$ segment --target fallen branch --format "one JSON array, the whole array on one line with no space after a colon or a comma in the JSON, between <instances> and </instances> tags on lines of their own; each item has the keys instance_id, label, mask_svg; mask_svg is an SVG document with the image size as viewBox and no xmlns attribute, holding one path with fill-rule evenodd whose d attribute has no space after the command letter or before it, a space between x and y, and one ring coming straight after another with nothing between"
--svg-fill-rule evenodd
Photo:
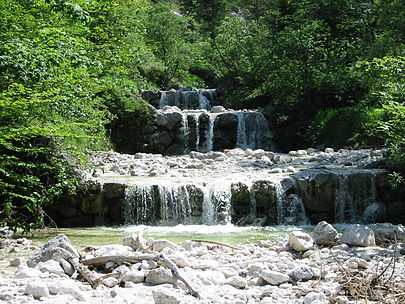
<instances>
[{"instance_id":1,"label":"fallen branch","mask_svg":"<svg viewBox=\"0 0 405 304\"><path fill-rule=\"evenodd\" d=\"M240 250L240 248L227 244L214 241L204 240L190 240L194 242L207 243L213 244L226 247L231 248L236 250Z\"/></svg>"},{"instance_id":2,"label":"fallen branch","mask_svg":"<svg viewBox=\"0 0 405 304\"><path fill-rule=\"evenodd\" d=\"M188 289L190 294L195 297L199 299L201 299L201 297L197 290L193 288L193 287L187 279L181 275L179 268L177 267L173 261L172 261L162 253L157 257L159 257L161 261L163 261L166 266L171 270L173 275L184 283Z\"/></svg>"},{"instance_id":3,"label":"fallen branch","mask_svg":"<svg viewBox=\"0 0 405 304\"><path fill-rule=\"evenodd\" d=\"M104 265L108 262L121 263L128 263L133 264L139 262L143 260L148 260L157 261L159 260L157 256L152 254L140 254L142 255L126 256L102 256L89 259L81 260L81 264L85 265L100 266Z\"/></svg>"}]
</instances>

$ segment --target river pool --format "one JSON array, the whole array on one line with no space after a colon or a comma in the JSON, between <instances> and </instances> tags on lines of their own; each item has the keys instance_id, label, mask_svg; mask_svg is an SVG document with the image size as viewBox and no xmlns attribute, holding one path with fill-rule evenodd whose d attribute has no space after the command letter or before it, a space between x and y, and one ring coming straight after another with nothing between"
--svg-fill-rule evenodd
<instances>
[{"instance_id":1,"label":"river pool","mask_svg":"<svg viewBox=\"0 0 405 304\"><path fill-rule=\"evenodd\" d=\"M262 240L278 241L287 236L293 230L306 230L311 227L305 226L281 226L259 227L238 227L231 225L218 225L214 226L200 225L179 225L174 227L152 226L132 226L110 227L78 228L50 228L35 231L33 236L28 236L30 239L44 243L58 234L62 233L68 236L72 243L77 248L81 248L87 246L96 246L110 244L122 244L123 237L138 233L143 229L143 235L144 239L152 238L157 239L166 239L176 243L180 243L186 240L206 240L226 243L231 245L247 243L247 242L256 243Z\"/></svg>"}]
</instances>

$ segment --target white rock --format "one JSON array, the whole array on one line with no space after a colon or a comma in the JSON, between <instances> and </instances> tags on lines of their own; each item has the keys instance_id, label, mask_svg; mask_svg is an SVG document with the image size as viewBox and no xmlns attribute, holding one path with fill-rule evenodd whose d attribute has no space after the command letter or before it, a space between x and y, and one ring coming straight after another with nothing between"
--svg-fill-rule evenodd
<instances>
[{"instance_id":1,"label":"white rock","mask_svg":"<svg viewBox=\"0 0 405 304\"><path fill-rule=\"evenodd\" d=\"M167 288L161 287L157 287L152 290L153 298L155 304L178 304L182 303L182 301L180 295L178 294L173 290L171 290Z\"/></svg>"},{"instance_id":2,"label":"white rock","mask_svg":"<svg viewBox=\"0 0 405 304\"><path fill-rule=\"evenodd\" d=\"M179 252L175 252L168 255L168 256L177 266L182 268L185 267L189 266L189 264L188 260L185 255Z\"/></svg>"},{"instance_id":3,"label":"white rock","mask_svg":"<svg viewBox=\"0 0 405 304\"><path fill-rule=\"evenodd\" d=\"M326 148L325 151L325 153L333 153L334 151L334 149L332 148Z\"/></svg>"},{"instance_id":4,"label":"white rock","mask_svg":"<svg viewBox=\"0 0 405 304\"><path fill-rule=\"evenodd\" d=\"M329 302L326 297L324 293L309 292L304 298L303 304L329 304Z\"/></svg>"},{"instance_id":5,"label":"white rock","mask_svg":"<svg viewBox=\"0 0 405 304\"><path fill-rule=\"evenodd\" d=\"M85 299L85 295L75 283L74 281L69 280L65 280L62 282L48 282L47 284L50 294L57 295L55 294L64 295L69 295L79 301L84 301Z\"/></svg>"},{"instance_id":6,"label":"white rock","mask_svg":"<svg viewBox=\"0 0 405 304\"><path fill-rule=\"evenodd\" d=\"M42 272L47 272L56 274L61 275L66 273L60 265L58 261L53 260L49 260L45 262L41 262L35 267L38 269Z\"/></svg>"},{"instance_id":7,"label":"white rock","mask_svg":"<svg viewBox=\"0 0 405 304\"><path fill-rule=\"evenodd\" d=\"M338 241L339 237L337 230L330 224L325 221L320 221L317 225L311 234L311 236L315 242L319 245L330 245L335 243Z\"/></svg>"},{"instance_id":8,"label":"white rock","mask_svg":"<svg viewBox=\"0 0 405 304\"><path fill-rule=\"evenodd\" d=\"M290 281L290 277L287 275L283 273L276 271L269 270L265 270L261 272L261 277L267 282L272 285L278 285Z\"/></svg>"},{"instance_id":9,"label":"white rock","mask_svg":"<svg viewBox=\"0 0 405 304\"><path fill-rule=\"evenodd\" d=\"M233 277L229 277L226 281L226 284L228 284L232 286L237 288L244 289L247 285L247 281L239 276L231 276Z\"/></svg>"},{"instance_id":10,"label":"white rock","mask_svg":"<svg viewBox=\"0 0 405 304\"><path fill-rule=\"evenodd\" d=\"M153 251L161 251L165 248L167 248L174 249L174 250L178 249L178 246L174 243L170 241L162 239L158 240L155 240L152 245Z\"/></svg>"},{"instance_id":11,"label":"white rock","mask_svg":"<svg viewBox=\"0 0 405 304\"><path fill-rule=\"evenodd\" d=\"M307 156L308 152L307 154L307 151L303 150L297 150L297 156L302 156L300 157L305 156Z\"/></svg>"},{"instance_id":12,"label":"white rock","mask_svg":"<svg viewBox=\"0 0 405 304\"><path fill-rule=\"evenodd\" d=\"M35 299L38 299L42 297L49 297L50 295L47 285L43 282L38 280L35 280L28 283L25 289L24 294L28 295L32 295Z\"/></svg>"},{"instance_id":13,"label":"white rock","mask_svg":"<svg viewBox=\"0 0 405 304\"><path fill-rule=\"evenodd\" d=\"M291 248L295 250L300 252L309 250L309 249L313 248L313 241L310 235L304 232L300 231L294 231L290 233L289 240L289 244Z\"/></svg>"},{"instance_id":14,"label":"white rock","mask_svg":"<svg viewBox=\"0 0 405 304\"><path fill-rule=\"evenodd\" d=\"M344 232L341 238L341 242L352 246L363 246L365 247L370 246L374 246L375 244L375 238L373 230L366 226L357 224L356 224L349 226Z\"/></svg>"},{"instance_id":15,"label":"white rock","mask_svg":"<svg viewBox=\"0 0 405 304\"><path fill-rule=\"evenodd\" d=\"M15 274L14 277L20 279L29 278L33 278L38 277L41 275L41 271L40 271L37 269L30 268L26 266L22 265L21 265Z\"/></svg>"},{"instance_id":16,"label":"white rock","mask_svg":"<svg viewBox=\"0 0 405 304\"><path fill-rule=\"evenodd\" d=\"M152 270L148 273L146 277L145 282L156 285L158 284L173 283L175 282L175 278L173 278L172 272L168 269L160 267Z\"/></svg>"},{"instance_id":17,"label":"white rock","mask_svg":"<svg viewBox=\"0 0 405 304\"><path fill-rule=\"evenodd\" d=\"M65 273L66 274L70 276L72 276L75 271L74 267L67 261L63 259L62 258L59 262Z\"/></svg>"},{"instance_id":18,"label":"white rock","mask_svg":"<svg viewBox=\"0 0 405 304\"><path fill-rule=\"evenodd\" d=\"M197 273L197 277L201 280L202 283L206 285L210 285L214 284L217 285L221 285L225 284L226 280L224 274L221 272L213 270L207 270L199 273Z\"/></svg>"},{"instance_id":19,"label":"white rock","mask_svg":"<svg viewBox=\"0 0 405 304\"><path fill-rule=\"evenodd\" d=\"M119 282L117 278L113 277L110 277L103 279L102 282L104 285L110 288L111 288L119 284Z\"/></svg>"},{"instance_id":20,"label":"white rock","mask_svg":"<svg viewBox=\"0 0 405 304\"><path fill-rule=\"evenodd\" d=\"M107 245L99 246L92 254L96 257L101 256L124 255L124 256L134 252L132 251L134 251L131 247L127 246L120 245L114 244L109 244L111 245Z\"/></svg>"}]
</instances>

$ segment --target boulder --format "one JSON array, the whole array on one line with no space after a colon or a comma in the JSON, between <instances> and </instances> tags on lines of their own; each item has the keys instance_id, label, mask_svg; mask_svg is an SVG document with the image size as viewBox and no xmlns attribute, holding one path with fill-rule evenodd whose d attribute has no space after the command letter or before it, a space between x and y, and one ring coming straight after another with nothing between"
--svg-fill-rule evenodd
<instances>
[{"instance_id":1,"label":"boulder","mask_svg":"<svg viewBox=\"0 0 405 304\"><path fill-rule=\"evenodd\" d=\"M18 279L35 278L40 276L41 274L41 272L39 270L31 268L24 266L20 266L18 270L15 274L14 277Z\"/></svg>"},{"instance_id":2,"label":"boulder","mask_svg":"<svg viewBox=\"0 0 405 304\"><path fill-rule=\"evenodd\" d=\"M304 297L303 304L329 304L329 302L326 297L324 293L310 292Z\"/></svg>"},{"instance_id":3,"label":"boulder","mask_svg":"<svg viewBox=\"0 0 405 304\"><path fill-rule=\"evenodd\" d=\"M72 245L69 240L67 236L63 234L60 234L54 238L50 240L45 244L41 250L41 252L30 257L27 262L28 266L33 268L40 262L45 262L52 259L59 260L62 258L59 253L63 251L63 254L69 255L74 258L79 258L80 256L76 249Z\"/></svg>"},{"instance_id":4,"label":"boulder","mask_svg":"<svg viewBox=\"0 0 405 304\"><path fill-rule=\"evenodd\" d=\"M302 231L294 231L290 233L289 239L289 243L290 247L296 251L303 252L313 248L314 242L313 244L313 240L309 234Z\"/></svg>"},{"instance_id":5,"label":"boulder","mask_svg":"<svg viewBox=\"0 0 405 304\"><path fill-rule=\"evenodd\" d=\"M339 240L339 236L337 230L330 224L325 221L323 221L318 223L314 230L311 234L312 239L314 240L316 244L321 245L330 245L334 244Z\"/></svg>"},{"instance_id":6,"label":"boulder","mask_svg":"<svg viewBox=\"0 0 405 304\"><path fill-rule=\"evenodd\" d=\"M342 243L353 246L361 246L365 247L369 246L373 246L376 244L375 241L375 236L373 230L368 227L364 225L356 224L352 225L350 225L344 232L341 238L341 243Z\"/></svg>"},{"instance_id":7,"label":"boulder","mask_svg":"<svg viewBox=\"0 0 405 304\"><path fill-rule=\"evenodd\" d=\"M128 271L130 272L126 272L123 276L123 282L129 282L138 283L142 283L145 279L145 272L143 271Z\"/></svg>"}]
</instances>

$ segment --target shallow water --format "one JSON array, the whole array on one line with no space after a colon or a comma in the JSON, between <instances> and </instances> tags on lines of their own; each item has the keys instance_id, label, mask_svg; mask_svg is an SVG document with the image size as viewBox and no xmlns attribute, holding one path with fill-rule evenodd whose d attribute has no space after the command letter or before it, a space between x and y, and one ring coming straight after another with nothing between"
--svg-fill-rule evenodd
<instances>
[{"instance_id":1,"label":"shallow water","mask_svg":"<svg viewBox=\"0 0 405 304\"><path fill-rule=\"evenodd\" d=\"M78 228L64 228L36 230L33 236L29 236L30 239L44 243L59 234L62 233L68 236L74 246L79 249L88 246L96 246L110 244L122 244L123 237L138 233L143 229L144 231L143 235L144 239L152 238L157 239L166 239L176 243L180 243L186 240L206 240L226 243L231 245L249 243L256 243L262 240L278 241L287 236L290 231L295 230L304 230L310 227L282 226L260 227L238 227L231 225L218 225L214 226L198 225L179 225L174 227L154 226L132 226L110 227Z\"/></svg>"}]
</instances>

